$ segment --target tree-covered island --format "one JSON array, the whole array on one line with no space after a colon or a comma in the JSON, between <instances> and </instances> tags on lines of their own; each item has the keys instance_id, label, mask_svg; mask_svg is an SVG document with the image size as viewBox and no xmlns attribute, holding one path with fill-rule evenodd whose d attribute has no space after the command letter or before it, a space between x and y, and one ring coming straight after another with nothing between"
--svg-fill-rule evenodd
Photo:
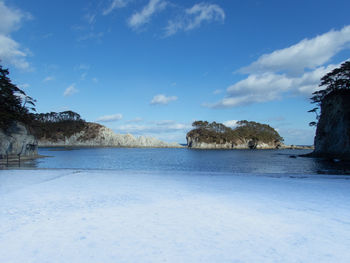
<instances>
[{"instance_id":1,"label":"tree-covered island","mask_svg":"<svg viewBox=\"0 0 350 263\"><path fill-rule=\"evenodd\" d=\"M284 140L275 129L268 125L259 123L252 121L243 120L237 122L237 126L233 128L228 127L221 123L214 122L210 123L206 121L196 121L191 125L195 128L187 133L187 145L191 148L214 148L237 149L271 149L283 147L283 142Z\"/></svg>"}]
</instances>

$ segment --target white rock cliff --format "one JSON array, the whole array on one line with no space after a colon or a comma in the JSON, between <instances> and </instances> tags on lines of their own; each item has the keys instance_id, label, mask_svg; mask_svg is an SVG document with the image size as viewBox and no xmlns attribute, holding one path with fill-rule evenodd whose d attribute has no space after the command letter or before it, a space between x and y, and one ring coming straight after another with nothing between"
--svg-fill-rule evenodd
<instances>
[{"instance_id":1,"label":"white rock cliff","mask_svg":"<svg viewBox=\"0 0 350 263\"><path fill-rule=\"evenodd\" d=\"M76 133L69 137L65 137L65 139L55 141L42 138L39 139L39 146L44 147L55 147L57 146L74 147L78 146L83 147L154 147L165 148L170 147L174 148L181 147L178 143L167 143L151 137L143 137L145 136L136 137L130 134L117 134L112 130L104 126L100 126L97 132L95 130L93 136L89 135L87 137L87 133L89 133L89 129ZM96 125L88 123L92 126Z\"/></svg>"},{"instance_id":2,"label":"white rock cliff","mask_svg":"<svg viewBox=\"0 0 350 263\"><path fill-rule=\"evenodd\" d=\"M187 136L187 144L189 148L200 149L252 149L250 148L259 149L273 149L286 147L280 142L272 142L268 144L269 143L259 142L255 143L250 140L243 140L239 143L235 144L227 142L225 143L208 143L200 141L198 139Z\"/></svg>"}]
</instances>

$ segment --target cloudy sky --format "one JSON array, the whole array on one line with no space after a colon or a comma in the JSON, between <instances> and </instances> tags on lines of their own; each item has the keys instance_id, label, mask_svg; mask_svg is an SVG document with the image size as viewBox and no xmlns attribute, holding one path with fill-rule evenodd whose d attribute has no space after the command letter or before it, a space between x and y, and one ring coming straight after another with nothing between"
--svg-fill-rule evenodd
<instances>
[{"instance_id":1,"label":"cloudy sky","mask_svg":"<svg viewBox=\"0 0 350 263\"><path fill-rule=\"evenodd\" d=\"M77 0L68 2L56 0L0 0L0 57L2 66L9 67L12 81L37 100L37 110L41 112L71 110L78 112L88 121L96 121L113 129L117 132L153 136L169 141L185 142L185 135L194 120L204 120L222 122L228 125L234 125L236 120L252 120L269 124L278 130L288 144L312 144L315 130L307 125L315 117L307 112L312 106L309 101L310 94L318 88L319 79L342 62L350 58L350 1L302 0L287 1L273 0L203 0Z\"/></svg>"}]
</instances>

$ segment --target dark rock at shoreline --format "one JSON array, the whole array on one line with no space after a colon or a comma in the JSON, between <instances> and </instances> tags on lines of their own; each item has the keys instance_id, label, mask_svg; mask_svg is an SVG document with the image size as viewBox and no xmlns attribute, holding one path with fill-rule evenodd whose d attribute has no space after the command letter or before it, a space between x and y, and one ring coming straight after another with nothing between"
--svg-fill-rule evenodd
<instances>
[{"instance_id":1,"label":"dark rock at shoreline","mask_svg":"<svg viewBox=\"0 0 350 263\"><path fill-rule=\"evenodd\" d=\"M27 128L23 123L15 121L5 130L0 127L0 159L4 159L8 157L11 158L15 158L19 156L24 157L36 157L38 153L37 154L38 143L36 139Z\"/></svg>"},{"instance_id":2,"label":"dark rock at shoreline","mask_svg":"<svg viewBox=\"0 0 350 263\"><path fill-rule=\"evenodd\" d=\"M327 95L321 103L321 115L318 123L314 142L315 144L315 149L311 156L316 157L323 157L332 159L336 158L350 160L350 90L337 90Z\"/></svg>"}]
</instances>

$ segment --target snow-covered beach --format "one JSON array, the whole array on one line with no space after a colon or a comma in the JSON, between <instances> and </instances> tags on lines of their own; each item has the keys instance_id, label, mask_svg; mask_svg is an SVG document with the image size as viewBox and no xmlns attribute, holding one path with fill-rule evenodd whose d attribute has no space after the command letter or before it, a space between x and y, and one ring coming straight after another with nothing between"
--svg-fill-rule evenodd
<instances>
[{"instance_id":1,"label":"snow-covered beach","mask_svg":"<svg viewBox=\"0 0 350 263\"><path fill-rule=\"evenodd\" d=\"M301 176L297 178L285 176L281 178L261 175L206 173L129 172L96 170L0 170L0 262L105 262L308 262L350 262L350 180L345 176Z\"/></svg>"}]
</instances>

